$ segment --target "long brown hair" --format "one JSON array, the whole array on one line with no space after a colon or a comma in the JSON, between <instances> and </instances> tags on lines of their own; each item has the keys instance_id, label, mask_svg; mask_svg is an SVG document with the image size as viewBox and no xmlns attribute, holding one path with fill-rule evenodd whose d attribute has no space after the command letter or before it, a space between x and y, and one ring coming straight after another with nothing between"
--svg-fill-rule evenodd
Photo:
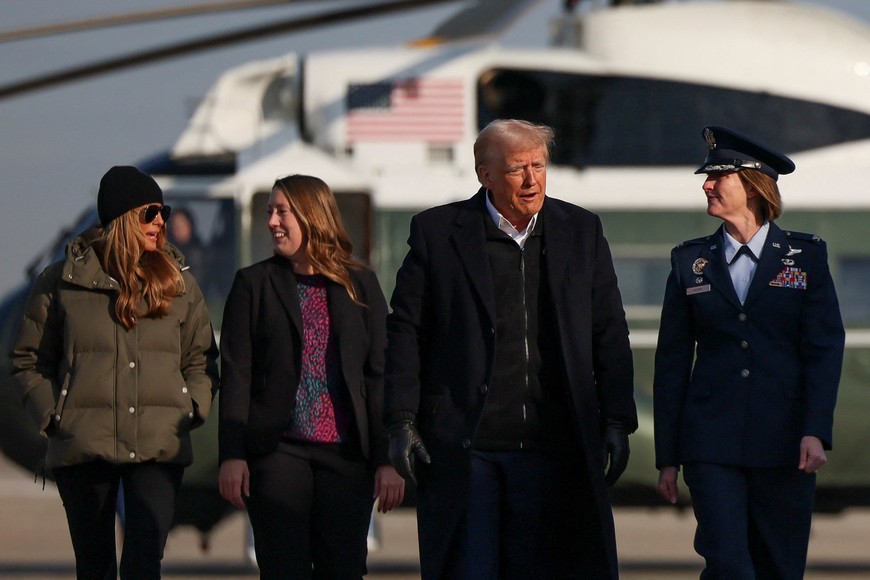
<instances>
[{"instance_id":1,"label":"long brown hair","mask_svg":"<svg viewBox=\"0 0 870 580\"><path fill-rule=\"evenodd\" d=\"M296 174L277 179L272 189L280 191L284 195L300 225L307 255L315 271L344 287L353 301L361 305L349 274L350 269L360 269L361 265L352 256L353 246L343 224L334 195L327 184L317 177Z\"/></svg>"},{"instance_id":2,"label":"long brown hair","mask_svg":"<svg viewBox=\"0 0 870 580\"><path fill-rule=\"evenodd\" d=\"M156 318L167 315L173 299L184 291L184 282L178 265L164 249L166 243L165 224L158 235L156 251L143 251L145 237L139 225L138 208L123 214L109 223L105 228L97 229L98 236L93 245L104 270L119 283L120 293L115 305L115 312L120 323L128 330L136 325L137 317ZM139 310L139 302L144 302L145 312Z\"/></svg>"}]
</instances>

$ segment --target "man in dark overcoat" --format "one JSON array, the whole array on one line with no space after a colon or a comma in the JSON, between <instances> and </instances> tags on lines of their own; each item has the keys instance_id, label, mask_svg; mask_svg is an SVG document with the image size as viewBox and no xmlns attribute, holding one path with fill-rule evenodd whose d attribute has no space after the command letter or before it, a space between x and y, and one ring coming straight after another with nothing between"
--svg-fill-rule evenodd
<instances>
[{"instance_id":1,"label":"man in dark overcoat","mask_svg":"<svg viewBox=\"0 0 870 580\"><path fill-rule=\"evenodd\" d=\"M389 316L384 416L389 430L391 461L406 479L417 481L417 509L422 578L617 578L618 573L614 528L607 487L618 479L628 461L628 435L638 427L633 392L633 368L626 321L610 252L598 216L584 209L546 196L546 170L554 135L550 128L516 120L496 120L485 128L475 142L475 164L482 188L470 199L426 210L412 219L408 253L398 273Z\"/></svg>"}]
</instances>

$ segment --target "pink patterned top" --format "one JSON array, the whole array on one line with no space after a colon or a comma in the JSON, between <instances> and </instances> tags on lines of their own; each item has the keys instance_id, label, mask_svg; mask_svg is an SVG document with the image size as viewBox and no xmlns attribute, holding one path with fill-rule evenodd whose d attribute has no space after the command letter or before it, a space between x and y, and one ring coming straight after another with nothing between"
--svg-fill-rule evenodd
<instances>
[{"instance_id":1,"label":"pink patterned top","mask_svg":"<svg viewBox=\"0 0 870 580\"><path fill-rule=\"evenodd\" d=\"M297 292L302 314L303 330L303 340L300 382L296 391L296 404L284 436L289 439L315 443L341 443L348 440L353 420L352 407L341 373L337 340L331 328L326 287L327 279L321 275L306 276L297 274Z\"/></svg>"}]
</instances>

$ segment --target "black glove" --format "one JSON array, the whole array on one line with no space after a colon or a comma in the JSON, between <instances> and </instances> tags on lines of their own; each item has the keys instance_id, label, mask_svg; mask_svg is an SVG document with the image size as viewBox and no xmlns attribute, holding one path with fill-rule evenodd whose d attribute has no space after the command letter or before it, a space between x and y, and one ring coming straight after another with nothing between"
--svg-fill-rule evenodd
<instances>
[{"instance_id":1,"label":"black glove","mask_svg":"<svg viewBox=\"0 0 870 580\"><path fill-rule=\"evenodd\" d=\"M608 425L605 430L603 443L606 469L605 476L605 482L607 486L611 486L615 484L626 468L628 463L630 453L629 444L628 432L619 426L613 425Z\"/></svg>"},{"instance_id":2,"label":"black glove","mask_svg":"<svg viewBox=\"0 0 870 580\"><path fill-rule=\"evenodd\" d=\"M391 425L387 431L389 442L388 455L392 464L399 474L407 481L412 481L416 486L416 480L413 470L415 456L428 465L431 459L413 422L408 420L402 420Z\"/></svg>"}]
</instances>

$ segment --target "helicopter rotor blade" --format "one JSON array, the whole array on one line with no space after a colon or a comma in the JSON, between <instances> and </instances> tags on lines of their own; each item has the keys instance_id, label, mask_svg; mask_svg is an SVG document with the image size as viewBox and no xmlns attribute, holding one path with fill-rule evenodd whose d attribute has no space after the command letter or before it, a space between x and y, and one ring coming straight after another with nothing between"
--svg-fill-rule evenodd
<instances>
[{"instance_id":1,"label":"helicopter rotor blade","mask_svg":"<svg viewBox=\"0 0 870 580\"><path fill-rule=\"evenodd\" d=\"M283 34L368 17L421 8L436 4L455 3L457 0L397 0L332 11L310 16L300 17L182 42L126 55L30 78L0 87L0 100L29 93L38 90L137 66L235 44L259 40L269 36Z\"/></svg>"},{"instance_id":2,"label":"helicopter rotor blade","mask_svg":"<svg viewBox=\"0 0 870 580\"><path fill-rule=\"evenodd\" d=\"M185 17L210 14L221 12L247 9L299 2L303 0L236 0L220 2L125 13L65 22L0 31L0 43L29 39L59 34L83 31L129 24L134 24Z\"/></svg>"},{"instance_id":3,"label":"helicopter rotor blade","mask_svg":"<svg viewBox=\"0 0 870 580\"><path fill-rule=\"evenodd\" d=\"M530 8L541 0L483 0L457 14L437 27L431 35L432 39L442 42L450 42L497 35L505 30Z\"/></svg>"}]
</instances>

